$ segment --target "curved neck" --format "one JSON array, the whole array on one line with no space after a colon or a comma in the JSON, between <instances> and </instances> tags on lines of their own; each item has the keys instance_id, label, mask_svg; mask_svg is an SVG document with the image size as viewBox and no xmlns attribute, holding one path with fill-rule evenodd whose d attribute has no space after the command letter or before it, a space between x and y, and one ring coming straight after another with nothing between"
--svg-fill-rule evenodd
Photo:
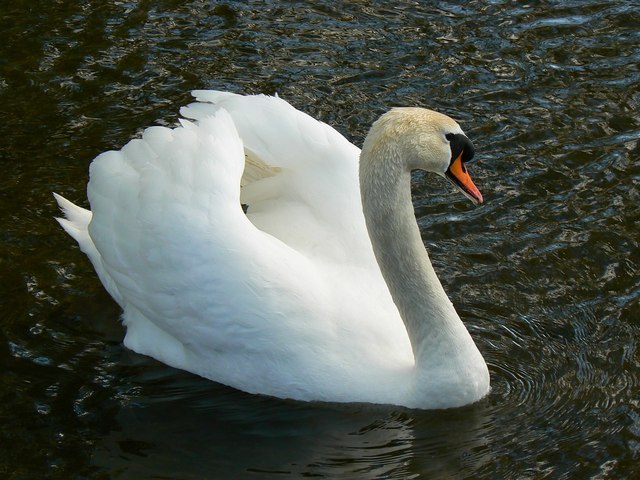
<instances>
[{"instance_id":1,"label":"curved neck","mask_svg":"<svg viewBox=\"0 0 640 480\"><path fill-rule=\"evenodd\" d=\"M366 141L360 159L360 180L363 211L374 252L384 278L405 325L411 342L417 369L431 370L445 358L452 359L465 347L461 343L472 341L445 292L434 270L423 244L413 209L410 186L410 171L401 160L401 155L393 145L388 145L383 148L367 148Z\"/></svg>"}]
</instances>

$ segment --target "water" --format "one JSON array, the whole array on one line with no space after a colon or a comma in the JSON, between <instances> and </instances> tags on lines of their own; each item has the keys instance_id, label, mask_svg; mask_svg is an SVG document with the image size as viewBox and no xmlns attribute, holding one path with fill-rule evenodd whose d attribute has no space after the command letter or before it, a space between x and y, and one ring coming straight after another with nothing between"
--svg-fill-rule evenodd
<instances>
[{"instance_id":1,"label":"water","mask_svg":"<svg viewBox=\"0 0 640 480\"><path fill-rule=\"evenodd\" d=\"M0 359L0 476L7 478L295 478L306 476L337 478L631 478L640 475L640 291L639 270L640 6L635 2L612 1L419 3L353 2L338 7L332 2L160 2L52 1L42 5L16 0L0 5L0 160L2 164L0 228ZM479 159L470 168L487 202L476 209L439 179L415 175L415 211L438 273L490 366L493 388L489 397L473 406L444 412L424 412L387 407L304 404L248 395L172 369L123 349L118 309L102 289L85 258L55 224L52 190L83 203L89 161L102 150L117 148L148 125L172 125L193 88L215 88L247 93L278 93L299 108L327 122L360 145L371 121L393 105L422 105L457 117L476 145Z\"/></svg>"}]
</instances>

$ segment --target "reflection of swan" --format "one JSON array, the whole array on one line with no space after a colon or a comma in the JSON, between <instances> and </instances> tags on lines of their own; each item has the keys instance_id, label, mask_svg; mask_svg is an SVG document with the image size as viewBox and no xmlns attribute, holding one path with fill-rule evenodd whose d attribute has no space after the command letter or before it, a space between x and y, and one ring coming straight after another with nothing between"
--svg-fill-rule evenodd
<instances>
[{"instance_id":1,"label":"reflection of swan","mask_svg":"<svg viewBox=\"0 0 640 480\"><path fill-rule=\"evenodd\" d=\"M124 310L125 346L166 363L248 392L305 400L388 403L420 408L452 407L473 402L488 393L489 381L487 366L442 288L424 248L413 212L410 193L410 170L418 168L448 176L468 198L479 204L483 198L469 177L464 162L473 156L473 147L453 119L419 108L397 108L382 116L371 128L358 161L360 151L330 127L300 112L278 98L201 91L194 93L199 101L181 111L189 119L176 129L153 127L118 151L101 154L91 165L88 189L91 213L56 195L67 218L58 220L90 258L104 286Z\"/></svg>"}]
</instances>

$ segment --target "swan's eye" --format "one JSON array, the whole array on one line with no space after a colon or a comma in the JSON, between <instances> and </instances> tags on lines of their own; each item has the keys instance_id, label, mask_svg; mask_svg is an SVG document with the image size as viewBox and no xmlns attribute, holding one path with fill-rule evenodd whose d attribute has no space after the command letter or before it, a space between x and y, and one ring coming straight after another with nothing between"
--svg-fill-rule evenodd
<instances>
[{"instance_id":1,"label":"swan's eye","mask_svg":"<svg viewBox=\"0 0 640 480\"><path fill-rule=\"evenodd\" d=\"M460 133L457 134L449 133L444 136L449 142L452 155L451 160L452 162L462 153L462 162L470 162L474 156L475 150L472 143L465 135Z\"/></svg>"}]
</instances>

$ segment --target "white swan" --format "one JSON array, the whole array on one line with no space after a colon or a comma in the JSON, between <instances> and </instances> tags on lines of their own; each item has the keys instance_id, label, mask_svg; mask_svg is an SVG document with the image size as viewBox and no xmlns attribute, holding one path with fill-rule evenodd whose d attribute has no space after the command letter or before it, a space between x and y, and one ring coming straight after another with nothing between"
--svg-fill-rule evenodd
<instances>
[{"instance_id":1,"label":"white swan","mask_svg":"<svg viewBox=\"0 0 640 480\"><path fill-rule=\"evenodd\" d=\"M332 128L299 111L277 97L246 96L210 91L195 91L196 102L181 110L185 119L178 128L151 127L120 150L103 153L92 162L88 190L90 212L54 194L66 217L58 220L89 257L106 289L124 310L125 345L132 350L243 391L302 400L395 404L415 408L444 408L464 405L481 399L489 390L489 376L486 364L441 286L424 248L414 216L410 193L410 171L418 168L448 176L475 204L483 198L469 177L464 161L473 156L473 147L457 123L442 114L419 108L395 108L374 123L360 151Z\"/></svg>"}]
</instances>

